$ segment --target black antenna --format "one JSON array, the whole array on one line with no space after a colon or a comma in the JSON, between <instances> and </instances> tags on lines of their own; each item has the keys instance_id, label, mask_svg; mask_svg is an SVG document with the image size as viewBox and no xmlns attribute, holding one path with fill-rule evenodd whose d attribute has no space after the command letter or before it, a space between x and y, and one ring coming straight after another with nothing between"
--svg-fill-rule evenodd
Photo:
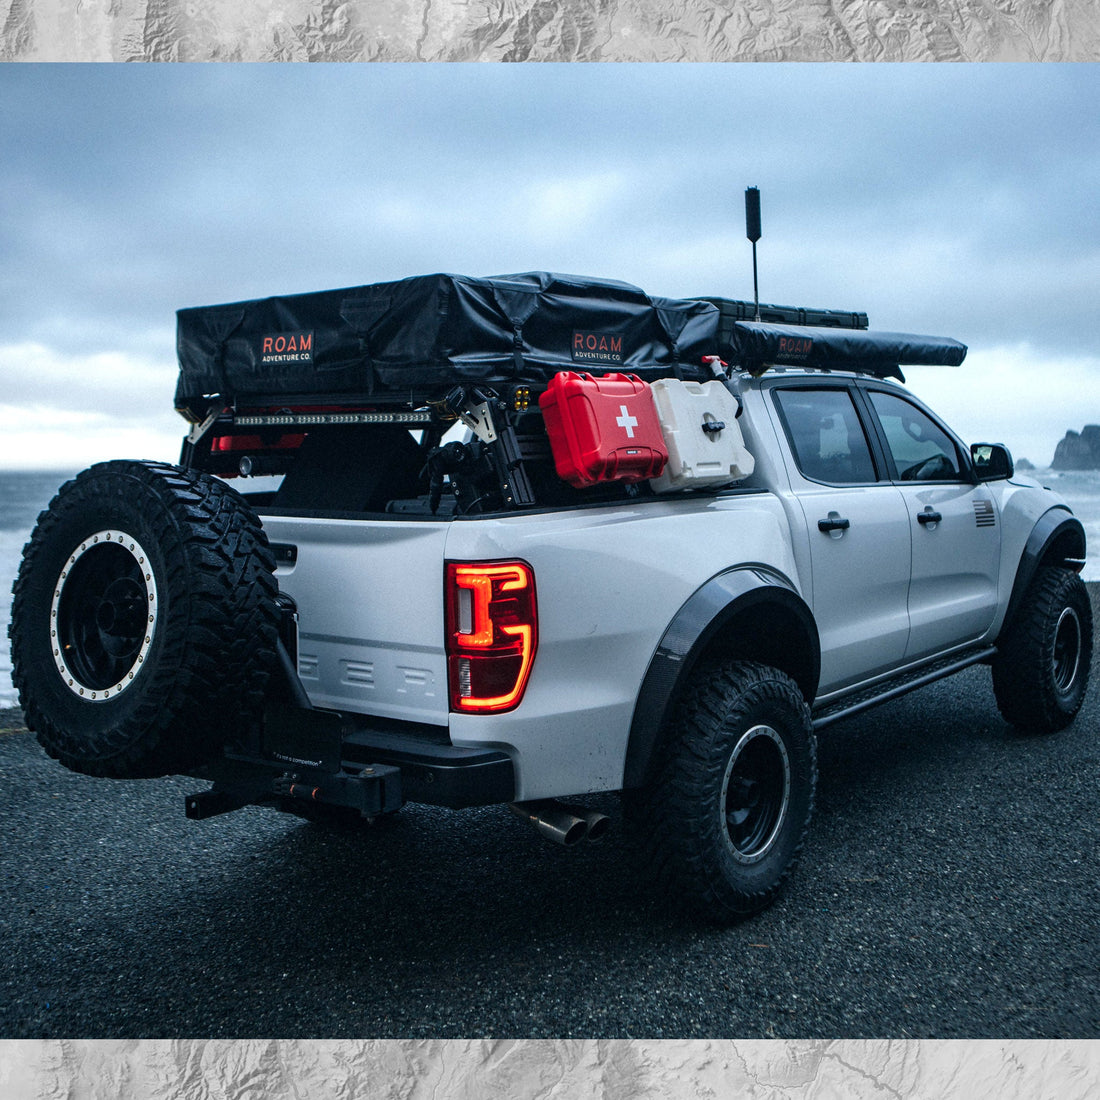
<instances>
[{"instance_id":1,"label":"black antenna","mask_svg":"<svg viewBox=\"0 0 1100 1100\"><path fill-rule=\"evenodd\" d=\"M754 305L754 320L760 322L756 243L761 236L760 193L757 187L746 188L745 197L746 219L746 236L752 242L753 256Z\"/></svg>"}]
</instances>

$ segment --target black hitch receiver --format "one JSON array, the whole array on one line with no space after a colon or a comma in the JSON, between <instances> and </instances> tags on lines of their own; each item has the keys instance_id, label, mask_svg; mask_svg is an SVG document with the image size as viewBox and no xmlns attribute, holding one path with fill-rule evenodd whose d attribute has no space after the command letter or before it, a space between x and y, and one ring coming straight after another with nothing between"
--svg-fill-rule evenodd
<instances>
[{"instance_id":1,"label":"black hitch receiver","mask_svg":"<svg viewBox=\"0 0 1100 1100\"><path fill-rule=\"evenodd\" d=\"M202 820L239 809L256 802L255 792L244 792L215 788L188 796L185 801L186 818L193 820Z\"/></svg>"},{"instance_id":2,"label":"black hitch receiver","mask_svg":"<svg viewBox=\"0 0 1100 1100\"><path fill-rule=\"evenodd\" d=\"M357 809L363 817L372 817L398 810L402 804L400 772L396 767L374 763L354 774L326 775L284 775L274 782L275 793L284 798Z\"/></svg>"},{"instance_id":3,"label":"black hitch receiver","mask_svg":"<svg viewBox=\"0 0 1100 1100\"><path fill-rule=\"evenodd\" d=\"M211 789L187 797L185 804L186 818L194 820L202 820L251 805L292 801L302 801L349 808L357 811L365 818L371 818L400 809L402 802L400 770L390 765L373 764L361 768L353 774L336 774L308 771L279 774L262 786L254 785L215 784Z\"/></svg>"}]
</instances>

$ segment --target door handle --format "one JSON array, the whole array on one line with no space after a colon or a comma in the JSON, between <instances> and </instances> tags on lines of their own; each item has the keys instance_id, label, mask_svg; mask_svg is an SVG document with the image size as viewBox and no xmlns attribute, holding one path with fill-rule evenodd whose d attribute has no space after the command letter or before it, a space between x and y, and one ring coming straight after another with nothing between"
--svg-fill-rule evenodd
<instances>
[{"instance_id":1,"label":"door handle","mask_svg":"<svg viewBox=\"0 0 1100 1100\"><path fill-rule=\"evenodd\" d=\"M939 512L927 509L917 515L918 522L923 525L933 524L937 524L942 521L942 516Z\"/></svg>"},{"instance_id":2,"label":"door handle","mask_svg":"<svg viewBox=\"0 0 1100 1100\"><path fill-rule=\"evenodd\" d=\"M849 529L850 525L850 521L846 518L834 514L827 518L818 520L818 526L819 530L825 533L836 531L843 531Z\"/></svg>"}]
</instances>

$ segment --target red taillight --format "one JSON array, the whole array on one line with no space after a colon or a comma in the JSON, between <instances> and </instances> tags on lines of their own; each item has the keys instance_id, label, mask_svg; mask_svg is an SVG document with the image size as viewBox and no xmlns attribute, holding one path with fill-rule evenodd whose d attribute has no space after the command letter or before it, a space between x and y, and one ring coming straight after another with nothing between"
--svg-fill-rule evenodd
<instances>
[{"instance_id":1,"label":"red taillight","mask_svg":"<svg viewBox=\"0 0 1100 1100\"><path fill-rule=\"evenodd\" d=\"M458 712L483 713L506 711L518 706L522 698L537 646L537 616L533 570L522 561L478 563L446 563L446 631L451 709Z\"/></svg>"}]
</instances>

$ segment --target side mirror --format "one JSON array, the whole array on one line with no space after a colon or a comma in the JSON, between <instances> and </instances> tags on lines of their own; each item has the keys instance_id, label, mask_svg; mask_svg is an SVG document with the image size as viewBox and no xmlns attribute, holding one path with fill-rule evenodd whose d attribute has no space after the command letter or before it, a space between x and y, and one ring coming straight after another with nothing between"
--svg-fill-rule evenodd
<instances>
[{"instance_id":1,"label":"side mirror","mask_svg":"<svg viewBox=\"0 0 1100 1100\"><path fill-rule=\"evenodd\" d=\"M981 443L971 445L971 457L975 473L979 482L991 481L1011 478L1014 473L1014 463L1009 450L1003 444L989 444Z\"/></svg>"}]
</instances>

